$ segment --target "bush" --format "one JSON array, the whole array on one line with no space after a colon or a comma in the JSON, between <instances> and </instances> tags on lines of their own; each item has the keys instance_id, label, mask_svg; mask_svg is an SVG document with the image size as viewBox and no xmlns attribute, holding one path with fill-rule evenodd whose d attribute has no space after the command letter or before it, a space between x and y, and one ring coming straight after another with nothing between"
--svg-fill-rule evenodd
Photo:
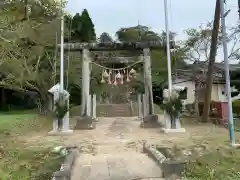
<instances>
[{"instance_id":1,"label":"bush","mask_svg":"<svg viewBox=\"0 0 240 180\"><path fill-rule=\"evenodd\" d=\"M238 115L236 116L240 116L240 100L236 100L232 102L233 113L236 114Z\"/></svg>"}]
</instances>

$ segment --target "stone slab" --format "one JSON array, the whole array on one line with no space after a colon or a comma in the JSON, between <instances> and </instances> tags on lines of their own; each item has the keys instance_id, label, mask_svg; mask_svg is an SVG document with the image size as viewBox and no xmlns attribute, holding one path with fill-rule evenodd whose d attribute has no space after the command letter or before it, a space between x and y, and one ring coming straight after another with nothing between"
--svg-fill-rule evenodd
<instances>
[{"instance_id":1,"label":"stone slab","mask_svg":"<svg viewBox=\"0 0 240 180\"><path fill-rule=\"evenodd\" d=\"M186 131L186 129L185 128L171 129L161 128L161 131L165 133L185 133Z\"/></svg>"},{"instance_id":2,"label":"stone slab","mask_svg":"<svg viewBox=\"0 0 240 180\"><path fill-rule=\"evenodd\" d=\"M53 136L60 136L69 135L73 133L74 131L69 129L68 131L64 131L60 130L56 131L52 131L48 132L48 135Z\"/></svg>"}]
</instances>

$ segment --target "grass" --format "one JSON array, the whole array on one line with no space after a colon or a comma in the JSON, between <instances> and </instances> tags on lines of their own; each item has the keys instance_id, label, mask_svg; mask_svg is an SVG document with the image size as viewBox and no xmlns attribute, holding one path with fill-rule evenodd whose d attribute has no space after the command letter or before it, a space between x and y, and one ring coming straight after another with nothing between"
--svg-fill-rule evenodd
<instances>
[{"instance_id":1,"label":"grass","mask_svg":"<svg viewBox=\"0 0 240 180\"><path fill-rule=\"evenodd\" d=\"M172 150L177 147L178 151L175 151L181 155L185 153L191 152L187 166L184 180L240 180L240 149L231 147L229 139L228 129L218 126L210 124L212 123L202 124L203 123L195 124L193 122L194 119L184 121L184 126L186 129L186 133L182 134L178 134L178 136L170 134L166 137L166 146L171 148ZM235 132L237 143L239 143L240 137L240 132ZM163 142L162 144L158 143L162 147ZM178 152L180 148L181 153Z\"/></svg>"},{"instance_id":2,"label":"grass","mask_svg":"<svg viewBox=\"0 0 240 180\"><path fill-rule=\"evenodd\" d=\"M239 168L240 160L240 150L236 149L219 149L211 152L209 152L202 156L197 158L195 162L192 162L188 163L185 175L187 179L192 180L196 179L201 180L236 180L240 179L240 166Z\"/></svg>"},{"instance_id":3,"label":"grass","mask_svg":"<svg viewBox=\"0 0 240 180\"><path fill-rule=\"evenodd\" d=\"M0 118L0 180L9 180L7 179L16 180L46 180L51 179L51 176L54 171L58 170L60 166L60 162L62 162L63 158L56 154L51 153L51 147L42 145L43 146L37 146L34 144L28 144L24 141L24 137L31 137L38 133L45 133L49 129L51 122L48 118L29 112L11 112L9 113L1 113Z\"/></svg>"}]
</instances>

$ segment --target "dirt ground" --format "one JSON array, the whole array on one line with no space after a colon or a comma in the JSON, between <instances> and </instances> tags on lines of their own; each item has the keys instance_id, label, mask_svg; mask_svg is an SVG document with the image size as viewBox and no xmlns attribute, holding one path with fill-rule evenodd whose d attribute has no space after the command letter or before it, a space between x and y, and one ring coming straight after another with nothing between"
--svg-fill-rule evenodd
<instances>
[{"instance_id":1,"label":"dirt ground","mask_svg":"<svg viewBox=\"0 0 240 180\"><path fill-rule=\"evenodd\" d=\"M210 148L216 148L230 145L228 130L222 127L210 124L186 125L182 126L186 129L186 133L173 133L165 134L161 132L159 128L155 128L149 129L140 128L140 121L135 117L117 117L115 118L99 118L99 122L97 122L96 129L92 130L80 130L66 136L49 136L47 133L43 134L36 133L29 136L25 137L25 142L38 146L41 144L61 144L73 146L75 145L82 148L83 151L87 153L106 153L113 150L126 151L132 148L136 148L141 147L143 142L146 141L153 144L166 145L171 146L176 145L182 147L188 147L197 144L205 145ZM240 140L240 133L236 131L236 141ZM164 119L161 115L159 119Z\"/></svg>"},{"instance_id":2,"label":"dirt ground","mask_svg":"<svg viewBox=\"0 0 240 180\"><path fill-rule=\"evenodd\" d=\"M113 177L120 177L123 179L130 179L127 177L136 177L140 176L146 179L159 177L161 170L157 169L153 171L147 170L144 173L131 168L139 165L141 162L143 166L154 167L153 163L148 160L141 152L143 143L145 141L154 144L171 147L176 146L180 148L187 149L193 146L199 145L204 146L204 150L219 149L229 147L229 137L227 129L210 124L187 125L186 123L183 127L186 128L186 133L175 133L163 134L159 128L145 129L140 127L140 121L135 117L116 117L114 118L100 118L96 125L96 129L92 130L78 130L66 136L50 136L47 134L42 134L36 133L26 137L24 141L29 145L39 146L44 145L52 146L54 144L58 145L77 146L81 149L82 153L81 158L78 162L75 169L77 175L73 178L74 180L83 179L94 180L101 176L106 179L118 179ZM122 167L122 174L119 174L119 170L115 170L117 165ZM236 132L236 139L240 139L240 134ZM163 121L163 117L160 114L159 119ZM95 171L100 168L102 172ZM126 178L121 177L126 175Z\"/></svg>"}]
</instances>

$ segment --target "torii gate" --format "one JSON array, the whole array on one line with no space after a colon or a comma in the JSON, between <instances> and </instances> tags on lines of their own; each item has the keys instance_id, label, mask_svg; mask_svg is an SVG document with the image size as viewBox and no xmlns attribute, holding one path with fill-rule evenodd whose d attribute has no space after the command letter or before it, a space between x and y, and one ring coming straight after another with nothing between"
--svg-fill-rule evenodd
<instances>
[{"instance_id":1,"label":"torii gate","mask_svg":"<svg viewBox=\"0 0 240 180\"><path fill-rule=\"evenodd\" d=\"M90 116L89 116L91 100L89 97L90 93L89 94L90 80L90 63L92 62L90 54L91 51L116 51L125 50L143 52L142 56L144 65L144 73L145 95L143 99L142 99L144 107L144 112L143 123L153 122L157 123L158 119L158 116L154 114L153 98L152 87L151 62L150 49L161 49L165 51L166 46L165 42L159 41L151 41L149 42L135 42L113 43L72 43L64 44L64 48L69 52L74 51L82 52L82 104L81 114L82 118L77 122L79 129L88 129L93 127L94 119ZM174 44L171 44L171 47L174 47Z\"/></svg>"}]
</instances>

